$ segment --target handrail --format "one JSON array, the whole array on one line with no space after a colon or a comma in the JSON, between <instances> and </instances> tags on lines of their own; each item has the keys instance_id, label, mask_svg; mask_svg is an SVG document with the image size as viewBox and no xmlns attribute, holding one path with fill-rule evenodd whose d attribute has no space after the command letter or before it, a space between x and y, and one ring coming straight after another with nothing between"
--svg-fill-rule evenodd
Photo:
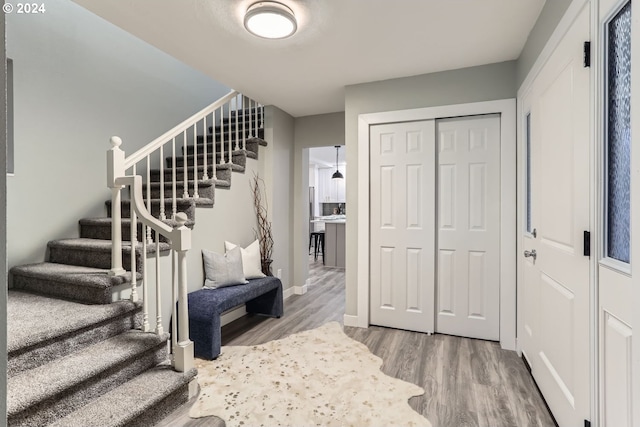
<instances>
[{"instance_id":1,"label":"handrail","mask_svg":"<svg viewBox=\"0 0 640 427\"><path fill-rule=\"evenodd\" d=\"M150 227L158 233L170 240L174 250L182 251L189 250L191 246L190 229L182 230L179 228L173 228L161 221L151 215L145 206L142 188L142 177L138 175L120 177L114 182L118 185L131 187L131 196L132 206L139 220L145 225ZM176 215L176 221L179 226L187 222L188 218L182 211Z\"/></svg>"},{"instance_id":2,"label":"handrail","mask_svg":"<svg viewBox=\"0 0 640 427\"><path fill-rule=\"evenodd\" d=\"M152 141L144 147L126 157L125 162L125 169L129 168L155 151L169 140L174 137L180 134L201 120L205 116L212 113L219 108L224 105L240 93L232 89L228 94L196 113L188 119L177 125L173 128Z\"/></svg>"}]
</instances>

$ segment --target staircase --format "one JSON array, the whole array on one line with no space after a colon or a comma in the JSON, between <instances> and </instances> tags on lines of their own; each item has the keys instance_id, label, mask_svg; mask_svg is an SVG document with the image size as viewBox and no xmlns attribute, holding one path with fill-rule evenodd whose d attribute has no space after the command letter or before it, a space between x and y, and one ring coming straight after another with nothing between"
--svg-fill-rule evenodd
<instances>
[{"instance_id":1,"label":"staircase","mask_svg":"<svg viewBox=\"0 0 640 427\"><path fill-rule=\"evenodd\" d=\"M196 373L187 362L183 373L170 350L176 351L176 339L189 342L174 329L173 346L169 333L164 333L159 316L154 332L150 326L147 306L155 301L146 301L146 257L168 256L175 246L160 227L147 232L142 222L132 214L134 200L122 200L115 212L113 199L106 202L107 217L79 219L80 237L51 241L47 245L47 262L18 266L10 270L11 287L8 297L8 426L151 426L189 399ZM260 146L264 146L262 122L263 112L258 104L242 102L242 110L236 97L234 110L232 100L226 113L222 107L219 120L214 114L200 134L188 140L186 132L179 154L164 156L162 165L147 163L147 178L142 187L146 210L173 230L195 228L197 207L213 207L216 189L230 190L233 172L243 173L248 159L257 159ZM122 239L114 240L113 215L119 219ZM168 290L157 288L166 301L182 301ZM119 300L118 295L127 290L133 295L127 300ZM115 273L114 258L124 269Z\"/></svg>"}]
</instances>

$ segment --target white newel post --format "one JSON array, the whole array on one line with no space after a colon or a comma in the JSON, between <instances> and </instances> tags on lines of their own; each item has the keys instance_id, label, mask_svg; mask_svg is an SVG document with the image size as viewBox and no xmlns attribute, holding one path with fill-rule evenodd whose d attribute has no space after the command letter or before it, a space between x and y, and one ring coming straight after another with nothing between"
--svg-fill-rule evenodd
<instances>
[{"instance_id":1,"label":"white newel post","mask_svg":"<svg viewBox=\"0 0 640 427\"><path fill-rule=\"evenodd\" d=\"M111 266L110 275L115 276L125 274L122 261L122 242L121 219L121 190L123 187L114 183L117 178L125 175L125 154L120 148L122 141L119 137L114 136L109 139L112 147L107 153L107 186L112 190L112 200L111 209L112 225L111 229L112 247Z\"/></svg>"},{"instance_id":2,"label":"white newel post","mask_svg":"<svg viewBox=\"0 0 640 427\"><path fill-rule=\"evenodd\" d=\"M186 213L179 213L176 215L177 227L173 230L174 235L171 240L178 255L178 260L177 264L178 272L178 334L176 350L174 357L174 367L177 372L186 372L190 370L194 367L194 352L193 343L189 338L189 327L187 285L187 252L191 246L191 230L185 226L187 219Z\"/></svg>"}]
</instances>

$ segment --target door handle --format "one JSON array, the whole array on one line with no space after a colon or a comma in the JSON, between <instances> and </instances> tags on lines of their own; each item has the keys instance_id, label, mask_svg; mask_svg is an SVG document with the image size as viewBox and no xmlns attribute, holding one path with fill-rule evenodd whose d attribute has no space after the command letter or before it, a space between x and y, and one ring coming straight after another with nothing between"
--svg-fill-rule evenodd
<instances>
[{"instance_id":1,"label":"door handle","mask_svg":"<svg viewBox=\"0 0 640 427\"><path fill-rule=\"evenodd\" d=\"M534 260L535 261L537 257L537 253L535 249L530 251L526 250L524 252L524 257L532 257Z\"/></svg>"}]
</instances>

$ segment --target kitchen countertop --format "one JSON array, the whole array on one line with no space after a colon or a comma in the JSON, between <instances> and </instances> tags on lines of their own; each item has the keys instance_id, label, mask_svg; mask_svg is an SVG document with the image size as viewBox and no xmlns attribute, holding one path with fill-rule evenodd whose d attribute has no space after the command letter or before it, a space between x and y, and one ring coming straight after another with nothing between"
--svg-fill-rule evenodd
<instances>
[{"instance_id":1,"label":"kitchen countertop","mask_svg":"<svg viewBox=\"0 0 640 427\"><path fill-rule=\"evenodd\" d=\"M315 223L317 222L330 223L342 224L346 223L346 215L328 215L330 216L325 216L317 217L313 220L310 221Z\"/></svg>"}]
</instances>

